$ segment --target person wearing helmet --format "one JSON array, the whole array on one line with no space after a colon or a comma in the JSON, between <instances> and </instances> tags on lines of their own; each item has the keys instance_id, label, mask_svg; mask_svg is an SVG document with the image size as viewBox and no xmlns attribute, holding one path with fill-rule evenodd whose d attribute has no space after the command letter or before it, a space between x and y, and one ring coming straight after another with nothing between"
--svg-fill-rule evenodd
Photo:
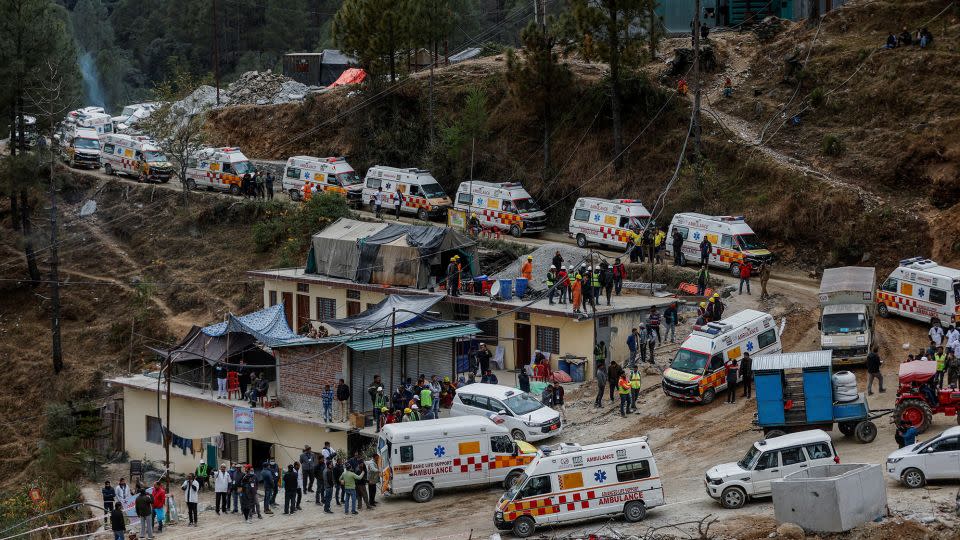
<instances>
[{"instance_id":1,"label":"person wearing helmet","mask_svg":"<svg viewBox=\"0 0 960 540\"><path fill-rule=\"evenodd\" d=\"M721 320L725 309L725 305L722 301L720 297L719 293L714 293L712 299L715 303L715 318L710 320L717 321Z\"/></svg>"},{"instance_id":2,"label":"person wearing helmet","mask_svg":"<svg viewBox=\"0 0 960 540\"><path fill-rule=\"evenodd\" d=\"M459 296L459 282L458 267L456 257L455 255L449 262L446 269L446 279L447 293L451 296Z\"/></svg>"},{"instance_id":3,"label":"person wearing helmet","mask_svg":"<svg viewBox=\"0 0 960 540\"><path fill-rule=\"evenodd\" d=\"M413 421L413 418L411 417L412 413L412 409L411 407L407 407L403 410L404 414L401 420L401 422L409 422Z\"/></svg>"},{"instance_id":4,"label":"person wearing helmet","mask_svg":"<svg viewBox=\"0 0 960 540\"><path fill-rule=\"evenodd\" d=\"M381 413L386 410L387 398L384 393L382 386L377 386L373 398L373 406L374 420L377 427L376 431L379 432L382 425L381 420Z\"/></svg>"},{"instance_id":5,"label":"person wearing helmet","mask_svg":"<svg viewBox=\"0 0 960 540\"><path fill-rule=\"evenodd\" d=\"M574 313L581 313L582 295L581 291L582 283L582 277L578 272L571 284L571 295Z\"/></svg>"},{"instance_id":6,"label":"person wearing helmet","mask_svg":"<svg viewBox=\"0 0 960 540\"><path fill-rule=\"evenodd\" d=\"M559 304L565 304L567 300L570 286L569 276L565 265L560 265L557 277L558 283L557 287L559 294Z\"/></svg>"},{"instance_id":7,"label":"person wearing helmet","mask_svg":"<svg viewBox=\"0 0 960 540\"><path fill-rule=\"evenodd\" d=\"M717 315L717 311L716 298L712 297L708 299L705 315L705 321L709 323L718 319Z\"/></svg>"},{"instance_id":8,"label":"person wearing helmet","mask_svg":"<svg viewBox=\"0 0 960 540\"><path fill-rule=\"evenodd\" d=\"M550 269L547 274L546 279L546 285L549 291L548 298L550 306L554 304L554 296L556 292L556 285L558 280L557 269L555 265L551 265Z\"/></svg>"},{"instance_id":9,"label":"person wearing helmet","mask_svg":"<svg viewBox=\"0 0 960 540\"><path fill-rule=\"evenodd\" d=\"M531 282L533 278L533 267L532 263L533 257L528 255L525 262L521 265L521 276Z\"/></svg>"},{"instance_id":10,"label":"person wearing helmet","mask_svg":"<svg viewBox=\"0 0 960 540\"><path fill-rule=\"evenodd\" d=\"M702 325L706 324L706 316L707 302L700 302L698 306L697 313L696 325Z\"/></svg>"}]
</instances>

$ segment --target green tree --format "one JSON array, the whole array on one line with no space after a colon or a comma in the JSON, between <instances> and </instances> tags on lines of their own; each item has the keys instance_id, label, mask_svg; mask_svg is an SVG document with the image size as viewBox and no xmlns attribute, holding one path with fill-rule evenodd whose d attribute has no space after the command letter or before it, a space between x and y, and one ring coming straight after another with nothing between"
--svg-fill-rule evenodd
<instances>
[{"instance_id":1,"label":"green tree","mask_svg":"<svg viewBox=\"0 0 960 540\"><path fill-rule=\"evenodd\" d=\"M395 82L397 78L397 53L402 44L410 42L408 31L410 19L409 14L405 9L406 3L393 0L345 0L334 17L332 29L335 42L346 52L355 56L361 65L371 76L371 81L376 84L382 74L387 73L391 82Z\"/></svg>"},{"instance_id":2,"label":"green tree","mask_svg":"<svg viewBox=\"0 0 960 540\"><path fill-rule=\"evenodd\" d=\"M531 22L521 33L522 50L518 53L511 49L506 52L507 68L505 76L511 95L519 106L534 109L543 133L543 148L544 158L542 175L545 185L552 175L551 162L551 132L556 111L568 102L573 78L572 73L566 64L561 63L557 49L560 39L558 27L552 19L546 27Z\"/></svg>"},{"instance_id":3,"label":"green tree","mask_svg":"<svg viewBox=\"0 0 960 540\"><path fill-rule=\"evenodd\" d=\"M434 140L435 125L434 116L434 70L439 58L438 50L452 30L455 22L451 0L406 0L406 16L412 28L417 30L405 33L410 37L410 43L414 48L426 47L430 54L429 75L429 90L428 111L429 139L432 147Z\"/></svg>"},{"instance_id":4,"label":"green tree","mask_svg":"<svg viewBox=\"0 0 960 540\"><path fill-rule=\"evenodd\" d=\"M576 28L575 36L582 54L588 60L598 59L608 64L611 101L612 128L614 144L615 167L619 169L622 165L623 140L622 127L622 84L625 75L643 64L644 60L650 58L644 52L641 40L636 38L637 28L643 28L653 14L657 2L649 0L572 0L572 16Z\"/></svg>"},{"instance_id":5,"label":"green tree","mask_svg":"<svg viewBox=\"0 0 960 540\"><path fill-rule=\"evenodd\" d=\"M456 121L451 122L442 130L441 135L449 157L456 163L457 172L462 176L465 171L469 174L469 180L473 180L476 140L485 138L488 132L488 121L487 94L480 88L475 87L468 92L465 101L462 116Z\"/></svg>"}]
</instances>

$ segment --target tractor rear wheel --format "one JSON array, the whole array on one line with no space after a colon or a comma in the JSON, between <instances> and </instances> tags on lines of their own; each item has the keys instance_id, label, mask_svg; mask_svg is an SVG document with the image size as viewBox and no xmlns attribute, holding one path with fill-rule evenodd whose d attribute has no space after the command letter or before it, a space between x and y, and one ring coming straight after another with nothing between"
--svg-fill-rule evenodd
<instances>
[{"instance_id":1,"label":"tractor rear wheel","mask_svg":"<svg viewBox=\"0 0 960 540\"><path fill-rule=\"evenodd\" d=\"M841 422L837 424L841 433L846 436L854 436L857 423L854 422Z\"/></svg>"},{"instance_id":2,"label":"tractor rear wheel","mask_svg":"<svg viewBox=\"0 0 960 540\"><path fill-rule=\"evenodd\" d=\"M932 422L932 411L929 405L925 402L919 399L906 399L896 406L894 412L894 418L899 422L907 422L911 425L917 428L920 433L924 432L928 429Z\"/></svg>"}]
</instances>

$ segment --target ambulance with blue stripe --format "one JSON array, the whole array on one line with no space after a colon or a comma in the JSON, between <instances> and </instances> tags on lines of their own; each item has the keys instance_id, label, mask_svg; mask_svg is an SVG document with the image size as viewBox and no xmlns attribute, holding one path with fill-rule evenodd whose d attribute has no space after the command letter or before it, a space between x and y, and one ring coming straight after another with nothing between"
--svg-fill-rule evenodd
<instances>
[{"instance_id":1,"label":"ambulance with blue stripe","mask_svg":"<svg viewBox=\"0 0 960 540\"><path fill-rule=\"evenodd\" d=\"M303 187L306 182L312 184L313 193L328 192L335 193L343 196L352 204L359 206L361 202L363 183L354 170L344 157L328 157L324 158L309 156L295 156L289 158L284 168L284 175L282 181L282 189L289 195L292 200L299 201L303 199Z\"/></svg>"},{"instance_id":2,"label":"ambulance with blue stripe","mask_svg":"<svg viewBox=\"0 0 960 540\"><path fill-rule=\"evenodd\" d=\"M701 261L700 245L704 239L710 240L711 248L707 261L708 265L728 270L733 277L740 278L740 266L748 261L753 265L754 273L757 273L760 262L773 263L773 255L746 222L743 216L711 216L695 213L678 213L672 218L665 242L665 251L669 257L673 258L673 236L675 231L679 232L683 240L681 250L681 263L685 265L689 263L699 265Z\"/></svg>"},{"instance_id":3,"label":"ambulance with blue stripe","mask_svg":"<svg viewBox=\"0 0 960 540\"><path fill-rule=\"evenodd\" d=\"M894 314L928 323L937 320L944 326L960 323L960 270L943 266L931 260L920 257L901 260L898 266L882 284L876 294L877 312L883 318Z\"/></svg>"},{"instance_id":4,"label":"ambulance with blue stripe","mask_svg":"<svg viewBox=\"0 0 960 540\"><path fill-rule=\"evenodd\" d=\"M522 538L532 535L539 526L552 525L588 519L605 518L622 515L627 522L638 522L644 519L648 510L664 504L664 494L658 468L646 436L585 446L568 443L542 447L522 475L500 499L495 510L494 523L499 530L512 530L513 534Z\"/></svg>"},{"instance_id":5,"label":"ambulance with blue stripe","mask_svg":"<svg viewBox=\"0 0 960 540\"><path fill-rule=\"evenodd\" d=\"M679 401L708 404L714 400L719 392L727 388L726 363L733 358L740 362L745 352L753 357L782 352L780 333L772 316L763 312L747 309L722 320L695 327L692 333L681 345L669 367L662 373L661 386L666 395Z\"/></svg>"}]
</instances>

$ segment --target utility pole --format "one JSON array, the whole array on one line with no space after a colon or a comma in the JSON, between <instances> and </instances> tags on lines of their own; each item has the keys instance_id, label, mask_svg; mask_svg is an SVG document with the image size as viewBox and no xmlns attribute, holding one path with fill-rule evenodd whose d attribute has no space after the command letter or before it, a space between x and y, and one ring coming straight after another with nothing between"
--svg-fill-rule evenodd
<instances>
[{"instance_id":1,"label":"utility pole","mask_svg":"<svg viewBox=\"0 0 960 540\"><path fill-rule=\"evenodd\" d=\"M57 209L54 176L55 165L54 160L54 151L51 146L50 151L51 158L50 162L49 183L51 239L50 271L51 291L51 305L52 359L55 374L59 374L64 368L61 338L61 306L59 276L59 260L58 237Z\"/></svg>"},{"instance_id":2,"label":"utility pole","mask_svg":"<svg viewBox=\"0 0 960 540\"><path fill-rule=\"evenodd\" d=\"M169 494L170 491L170 450L172 435L172 431L170 428L171 406L171 374L172 370L171 353L168 351L166 358L166 367L164 376L166 383L166 433L164 433L165 451L165 473L166 489Z\"/></svg>"},{"instance_id":3,"label":"utility pole","mask_svg":"<svg viewBox=\"0 0 960 540\"><path fill-rule=\"evenodd\" d=\"M696 0L693 30L694 64L693 63L694 77L694 116L693 127L694 131L695 153L697 162L699 165L701 153L701 90L700 55L700 20L701 0Z\"/></svg>"},{"instance_id":4,"label":"utility pole","mask_svg":"<svg viewBox=\"0 0 960 540\"><path fill-rule=\"evenodd\" d=\"M395 338L396 326L396 308L393 308L392 313L391 336L390 366L390 377L391 389L396 387L394 379Z\"/></svg>"},{"instance_id":5,"label":"utility pole","mask_svg":"<svg viewBox=\"0 0 960 540\"><path fill-rule=\"evenodd\" d=\"M213 62L216 91L216 103L218 107L220 104L220 78L219 45L219 28L218 19L217 0L212 0L213 18Z\"/></svg>"},{"instance_id":6,"label":"utility pole","mask_svg":"<svg viewBox=\"0 0 960 540\"><path fill-rule=\"evenodd\" d=\"M652 243L653 242L651 251L647 254L650 256L650 271L649 275L650 295L651 297L654 296L654 281L655 259L655 255L657 252L657 247L655 242L656 234L651 230ZM648 222L648 227L650 226Z\"/></svg>"}]
</instances>

